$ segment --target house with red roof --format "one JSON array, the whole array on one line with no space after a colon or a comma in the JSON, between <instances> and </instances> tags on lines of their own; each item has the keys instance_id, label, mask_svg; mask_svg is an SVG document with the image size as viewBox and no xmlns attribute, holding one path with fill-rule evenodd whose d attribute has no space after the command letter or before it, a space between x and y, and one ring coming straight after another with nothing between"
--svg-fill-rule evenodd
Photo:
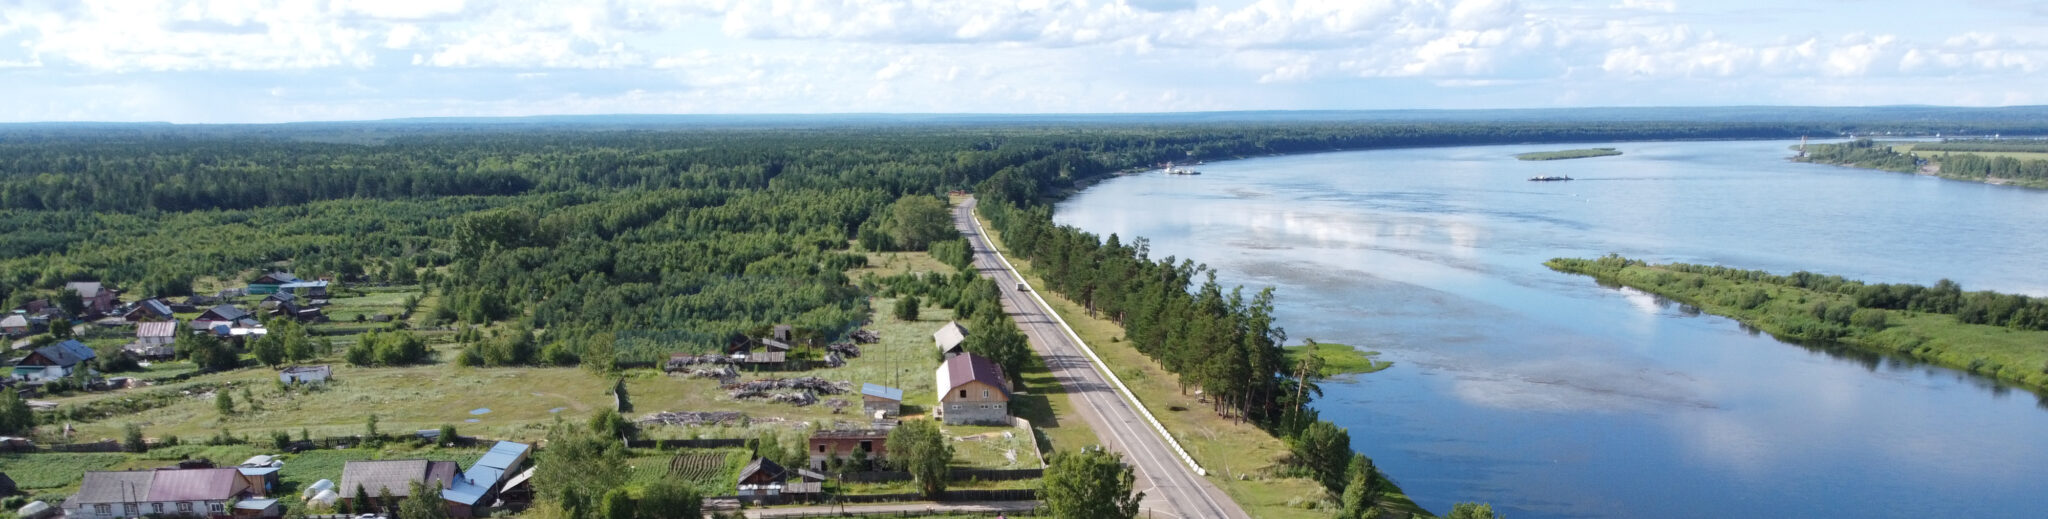
<instances>
[{"instance_id":1,"label":"house with red roof","mask_svg":"<svg viewBox=\"0 0 2048 519\"><path fill-rule=\"evenodd\" d=\"M946 425L975 424L1007 425L1011 423L1007 405L1011 397L1010 386L999 366L989 359L972 353L963 352L949 357L935 371L939 403L933 410Z\"/></svg>"}]
</instances>

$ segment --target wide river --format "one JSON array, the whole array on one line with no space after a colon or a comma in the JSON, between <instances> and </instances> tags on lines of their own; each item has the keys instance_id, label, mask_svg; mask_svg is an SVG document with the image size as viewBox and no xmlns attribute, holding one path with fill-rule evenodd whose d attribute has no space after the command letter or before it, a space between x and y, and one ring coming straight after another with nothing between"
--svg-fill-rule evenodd
<instances>
[{"instance_id":1,"label":"wide river","mask_svg":"<svg viewBox=\"0 0 2048 519\"><path fill-rule=\"evenodd\" d=\"M1279 315L1291 338L1357 344L1397 363L1387 371L1328 383L1317 407L1425 507L1443 513L1455 502L1488 501L1514 519L1558 517L2048 517L2048 409L2039 397L1946 369L1803 348L1641 293L1600 287L1591 278L1555 273L1540 263L1554 257L1626 256L1789 272L1801 269L1872 281L1930 283L1947 276L1969 289L2048 295L2048 192L1790 162L1787 141L1614 143L1624 156L1547 162L1517 162L1512 154L1581 146L1533 145L1384 150L1260 158L1203 165L1201 176L1132 175L1101 182L1058 205L1055 220L1096 233L1149 238L1153 259L1171 255L1207 263L1228 284L1278 287ZM1526 182L1542 174L1575 176L1572 182Z\"/></svg>"}]
</instances>

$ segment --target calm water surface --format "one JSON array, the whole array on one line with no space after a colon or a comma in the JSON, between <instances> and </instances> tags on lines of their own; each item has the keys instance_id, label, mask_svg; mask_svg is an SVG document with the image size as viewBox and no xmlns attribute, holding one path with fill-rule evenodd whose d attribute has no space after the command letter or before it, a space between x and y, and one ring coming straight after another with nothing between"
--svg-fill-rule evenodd
<instances>
[{"instance_id":1,"label":"calm water surface","mask_svg":"<svg viewBox=\"0 0 2048 519\"><path fill-rule=\"evenodd\" d=\"M1281 319L1292 337L1358 344L1398 363L1389 371L1329 384L1318 407L1426 507L1440 512L1461 501L1489 501L1512 517L2048 517L2048 413L2039 397L1944 369L1803 348L1641 293L1598 287L1590 278L1552 273L1540 263L1552 257L1591 257L1611 252L1650 260L1707 263L1785 272L1803 269L1874 281L1930 283L1947 276L1968 288L2048 295L2048 192L1786 162L1787 142L1615 143L1625 156L1550 162L1516 162L1511 154L1574 146L1500 146L1327 153L1208 164L1200 177L1136 175L1103 182L1059 205L1055 220L1098 233L1149 237L1154 258L1172 255L1208 263L1226 283L1278 287ZM1523 180L1538 174L1567 174L1580 180L1547 184Z\"/></svg>"}]
</instances>

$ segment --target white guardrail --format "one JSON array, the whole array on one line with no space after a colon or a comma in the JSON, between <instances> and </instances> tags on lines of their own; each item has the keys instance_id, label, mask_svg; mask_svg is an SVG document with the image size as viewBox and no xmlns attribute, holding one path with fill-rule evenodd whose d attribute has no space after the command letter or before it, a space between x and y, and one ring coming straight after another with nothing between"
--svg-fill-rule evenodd
<instances>
[{"instance_id":1,"label":"white guardrail","mask_svg":"<svg viewBox=\"0 0 2048 519\"><path fill-rule=\"evenodd\" d=\"M1164 438L1185 463L1199 475L1206 476L1206 470L1197 463L1185 450L1174 437L1156 418L1143 403L1092 350L1050 305L1039 294L1035 288L1026 292L1046 311L1093 363L1100 373L1109 379L1150 424L1159 435ZM990 249L1019 282L1028 285L1030 284L991 241ZM977 211L970 210L970 217L979 233L987 241L988 235L980 222Z\"/></svg>"}]
</instances>

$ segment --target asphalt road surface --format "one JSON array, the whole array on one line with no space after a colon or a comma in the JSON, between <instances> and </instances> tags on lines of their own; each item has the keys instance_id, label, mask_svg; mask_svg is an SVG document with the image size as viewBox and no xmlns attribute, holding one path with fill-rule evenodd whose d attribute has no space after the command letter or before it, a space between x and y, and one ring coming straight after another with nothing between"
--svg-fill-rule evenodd
<instances>
[{"instance_id":1,"label":"asphalt road surface","mask_svg":"<svg viewBox=\"0 0 2048 519\"><path fill-rule=\"evenodd\" d=\"M1043 307L1027 293L1015 290L1020 281L1003 263L972 218L976 201L970 198L955 209L955 225L967 236L974 251L974 266L981 275L994 279L1001 290L1003 307L1028 337L1032 346L1049 367L1056 379L1073 397L1078 412L1097 433L1104 447L1123 454L1125 462L1136 467L1136 489L1145 493L1143 507L1155 518L1250 518L1231 498L1189 467L1140 413L1093 366L1052 315L1052 309Z\"/></svg>"}]
</instances>

